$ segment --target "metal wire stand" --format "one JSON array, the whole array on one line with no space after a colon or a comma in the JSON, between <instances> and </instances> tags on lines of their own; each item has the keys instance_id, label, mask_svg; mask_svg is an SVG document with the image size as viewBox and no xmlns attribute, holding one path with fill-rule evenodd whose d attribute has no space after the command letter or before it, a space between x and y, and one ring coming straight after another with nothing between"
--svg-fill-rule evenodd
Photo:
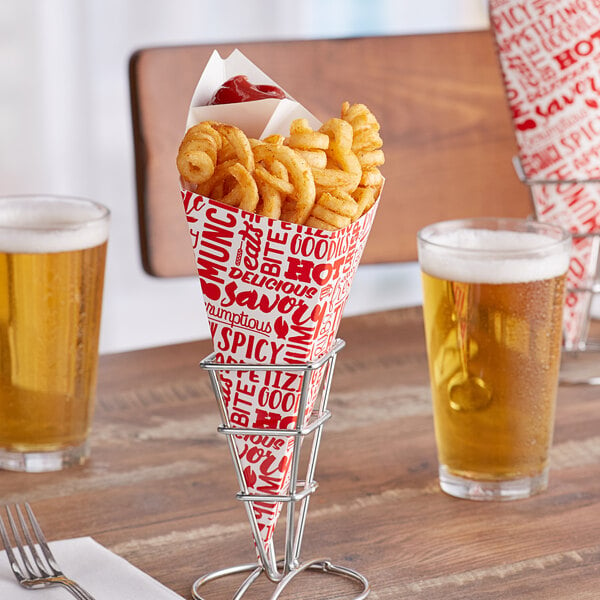
<instances>
[{"instance_id":1,"label":"metal wire stand","mask_svg":"<svg viewBox=\"0 0 600 600\"><path fill-rule=\"evenodd\" d=\"M241 492L235 496L244 504L251 528L259 558L259 562L231 567L210 573L196 580L192 588L192 595L197 600L205 600L198 590L207 583L227 576L250 572L231 600L240 600L263 573L276 586L269 600L277 600L292 581L300 574L308 570L317 570L323 573L345 577L358 583L363 590L352 600L362 600L369 595L370 587L368 580L361 574L349 568L335 565L325 558L321 558L300 562L300 553L310 498L318 486L314 474L324 423L332 416L327 405L337 353L345 346L344 340L336 340L332 349L317 360L299 364L280 364L276 365L216 362L214 353L202 360L199 366L208 371L219 409L222 423L217 430L226 436ZM219 371L277 371L301 373L302 380L296 425L293 429L276 429L232 427L227 412L224 394L219 375ZM294 439L289 481L285 493L273 495L249 493L234 438L243 435L257 435L271 437ZM272 537L267 548L262 543L254 506L254 502L279 503L287 508L285 538L285 552L282 559L277 560ZM323 368L321 384L310 417L304 420L309 400L311 374ZM305 480L297 479L303 442L308 436L312 437L306 469Z\"/></svg>"},{"instance_id":2,"label":"metal wire stand","mask_svg":"<svg viewBox=\"0 0 600 600\"><path fill-rule=\"evenodd\" d=\"M600 298L600 232L583 233L577 232L571 232L574 244L582 243L589 246L590 262L585 284L578 287L569 287L566 292L576 297L583 308L576 327L577 335L563 344L563 349L561 365L560 382L566 385L600 385L600 340L590 338L590 329L592 317L592 309L594 301ZM519 156L513 156L513 166L521 182L528 186L531 201L536 218L538 218L535 199L535 189L550 188L560 185L577 184L583 186L596 186L600 192L600 178L574 179L530 179L526 175Z\"/></svg>"}]
</instances>

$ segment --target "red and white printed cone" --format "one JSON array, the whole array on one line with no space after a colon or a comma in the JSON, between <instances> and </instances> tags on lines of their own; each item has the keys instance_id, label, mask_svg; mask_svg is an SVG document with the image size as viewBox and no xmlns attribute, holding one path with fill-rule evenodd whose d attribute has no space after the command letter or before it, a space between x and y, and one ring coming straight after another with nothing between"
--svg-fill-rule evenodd
<instances>
[{"instance_id":1,"label":"red and white printed cone","mask_svg":"<svg viewBox=\"0 0 600 600\"><path fill-rule=\"evenodd\" d=\"M338 231L324 231L258 216L182 190L182 197L192 240L216 357L219 362L275 364L296 364L316 359L329 351L334 343L345 303L375 216L377 204L361 218L346 228ZM301 374L266 371L231 371L220 374L229 421L232 427L290 429L300 419L310 415L320 383L320 371L313 372L306 416L298 415ZM249 493L274 495L284 493L289 480L294 438L239 435L234 438ZM253 502L261 539L254 542L268 548L281 508L281 503Z\"/></svg>"},{"instance_id":2,"label":"red and white printed cone","mask_svg":"<svg viewBox=\"0 0 600 600\"><path fill-rule=\"evenodd\" d=\"M555 183L532 184L531 189L536 217L541 221L557 224L577 235L567 280L570 289L565 308L565 348L572 349L585 342L591 296L586 290L597 275L598 255L595 244L583 236L600 233L600 183L594 182L600 175L600 2L561 0L531 2L516 0L489 0L490 21L494 35L519 149L519 155L527 181L550 181Z\"/></svg>"}]
</instances>

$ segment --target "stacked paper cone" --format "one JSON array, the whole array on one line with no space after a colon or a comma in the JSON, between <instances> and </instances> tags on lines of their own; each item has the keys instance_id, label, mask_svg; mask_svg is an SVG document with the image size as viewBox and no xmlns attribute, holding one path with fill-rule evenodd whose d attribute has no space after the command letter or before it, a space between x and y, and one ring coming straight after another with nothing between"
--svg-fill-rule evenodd
<instances>
[{"instance_id":1,"label":"stacked paper cone","mask_svg":"<svg viewBox=\"0 0 600 600\"><path fill-rule=\"evenodd\" d=\"M588 291L597 278L598 256L597 241L588 235L600 232L600 183L595 182L600 176L600 4L594 1L550 0L523 2L519 0L489 0L490 19L496 42L519 149L519 155L526 177L530 183L536 216L539 220L558 224L574 233L574 250L567 281L569 291L565 307L565 348L576 349L585 343L591 297Z\"/></svg>"}]
</instances>

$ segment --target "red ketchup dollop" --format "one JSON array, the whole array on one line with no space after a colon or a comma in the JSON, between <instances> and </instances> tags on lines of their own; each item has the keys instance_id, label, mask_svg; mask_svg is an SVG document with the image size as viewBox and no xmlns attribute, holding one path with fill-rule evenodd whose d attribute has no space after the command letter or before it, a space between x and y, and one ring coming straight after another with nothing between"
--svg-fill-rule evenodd
<instances>
[{"instance_id":1,"label":"red ketchup dollop","mask_svg":"<svg viewBox=\"0 0 600 600\"><path fill-rule=\"evenodd\" d=\"M220 88L215 93L208 104L211 105L236 103L263 99L268 98L278 98L282 99L287 96L281 89L273 85L261 84L254 84L248 81L247 75L237 75L224 82Z\"/></svg>"}]
</instances>

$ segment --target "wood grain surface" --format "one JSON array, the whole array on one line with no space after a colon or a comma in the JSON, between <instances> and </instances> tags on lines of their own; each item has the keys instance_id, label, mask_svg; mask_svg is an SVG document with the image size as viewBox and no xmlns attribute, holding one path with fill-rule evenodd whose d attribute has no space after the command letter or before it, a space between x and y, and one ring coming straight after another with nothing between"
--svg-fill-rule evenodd
<instances>
[{"instance_id":1,"label":"wood grain surface","mask_svg":"<svg viewBox=\"0 0 600 600\"><path fill-rule=\"evenodd\" d=\"M337 564L357 569L370 580L373 600L425 599L429 600L498 599L589 600L600 598L600 400L597 388L580 386L560 387L549 490L535 498L507 503L478 503L451 498L438 490L437 467L420 307L344 319L339 334L347 342L338 359L330 403L333 416L325 428L316 476L320 486L311 501L301 559L327 557ZM92 439L92 457L87 465L58 473L38 474L0 473L0 497L3 503L30 500L50 540L89 535L189 600L194 579L214 570L255 560L246 514L235 496L237 486L225 440L216 431L219 416L207 376L196 365L211 350L208 341L102 356L98 400ZM307 574L282 598L334 600L353 597L358 588L350 581L320 574ZM219 600L233 597L236 586L229 580L208 585L205 596ZM264 581L248 598L269 598L270 584Z\"/></svg>"},{"instance_id":2,"label":"wood grain surface","mask_svg":"<svg viewBox=\"0 0 600 600\"><path fill-rule=\"evenodd\" d=\"M300 41L257 42L140 49L130 60L130 76L142 263L149 274L162 277L194 274L196 269L180 199L175 159L184 131L189 104L197 82L212 52L217 49L223 58L237 47L322 121L338 115L344 100L367 104L380 121L386 159L382 171L387 180L371 236L362 259L363 264L416 260L415 235L420 228L434 221L474 216L528 216L532 210L527 190L514 173L511 160L517 149L492 33L487 31Z\"/></svg>"}]
</instances>

